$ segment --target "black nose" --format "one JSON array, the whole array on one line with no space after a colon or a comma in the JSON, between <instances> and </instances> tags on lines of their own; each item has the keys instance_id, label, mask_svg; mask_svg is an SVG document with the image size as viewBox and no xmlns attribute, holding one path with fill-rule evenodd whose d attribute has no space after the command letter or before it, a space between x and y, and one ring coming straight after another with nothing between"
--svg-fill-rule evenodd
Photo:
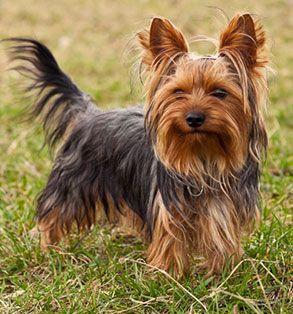
<instances>
[{"instance_id":1,"label":"black nose","mask_svg":"<svg viewBox=\"0 0 293 314\"><path fill-rule=\"evenodd\" d=\"M201 113L193 112L192 112L188 114L186 118L186 121L189 127L195 128L199 127L204 123L205 119L205 115Z\"/></svg>"}]
</instances>

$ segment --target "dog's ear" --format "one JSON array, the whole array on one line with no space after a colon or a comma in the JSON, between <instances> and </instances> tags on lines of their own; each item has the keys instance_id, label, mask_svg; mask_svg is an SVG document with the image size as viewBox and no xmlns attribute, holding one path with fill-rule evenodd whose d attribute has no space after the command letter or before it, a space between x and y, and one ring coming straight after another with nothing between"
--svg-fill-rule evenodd
<instances>
[{"instance_id":1,"label":"dog's ear","mask_svg":"<svg viewBox=\"0 0 293 314\"><path fill-rule=\"evenodd\" d=\"M167 61L176 58L184 53L188 52L188 45L186 40L184 36L168 19L155 17L153 19L149 30L138 33L139 42L143 50L143 63L149 67L157 65L163 61Z\"/></svg>"},{"instance_id":2,"label":"dog's ear","mask_svg":"<svg viewBox=\"0 0 293 314\"><path fill-rule=\"evenodd\" d=\"M259 21L255 21L250 14L246 13L244 14L238 14L234 16L225 30L221 33L220 40L219 49L219 53L223 55L231 55L235 58L237 56L241 58L241 59L248 69L252 69L256 67L263 66L266 62L261 53L263 50L265 42L265 34L262 26Z\"/></svg>"},{"instance_id":3,"label":"dog's ear","mask_svg":"<svg viewBox=\"0 0 293 314\"><path fill-rule=\"evenodd\" d=\"M244 97L245 105L250 108L252 118L251 129L249 144L249 149L251 157L258 164L262 154L266 149L267 145L267 136L262 114L262 105L266 102L267 94L267 84L266 71L263 71L268 62L268 58L265 47L265 34L262 26L260 22L252 18L249 13L235 15L230 22L225 30L221 33L219 47L219 55L225 56L230 60L240 79Z\"/></svg>"}]
</instances>

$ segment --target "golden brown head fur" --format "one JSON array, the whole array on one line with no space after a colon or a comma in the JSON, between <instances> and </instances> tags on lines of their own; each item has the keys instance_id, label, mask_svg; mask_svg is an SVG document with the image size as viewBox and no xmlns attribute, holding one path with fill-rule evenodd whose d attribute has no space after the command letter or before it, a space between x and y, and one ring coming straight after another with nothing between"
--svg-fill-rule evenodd
<instances>
[{"instance_id":1,"label":"golden brown head fur","mask_svg":"<svg viewBox=\"0 0 293 314\"><path fill-rule=\"evenodd\" d=\"M195 177L202 180L207 176L212 177L219 180L228 174L237 172L242 168L248 156L249 150L256 158L260 158L261 146L266 145L266 136L264 130L261 113L261 97L266 91L266 82L263 70L267 62L264 52L265 37L261 25L248 14L237 14L231 21L228 26L221 34L217 51L214 56L199 57L189 52L187 41L182 33L169 21L163 18L153 18L149 31L144 31L138 34L139 41L142 48L142 62L145 66L148 76L146 88L147 93L146 124L153 141L156 154L163 164L170 170L185 177ZM191 128L186 122L187 115L193 112L203 114L205 118L204 124L197 128ZM256 144L252 135L252 129L257 125L259 133L258 143ZM226 92L221 94L218 90Z\"/></svg>"}]
</instances>

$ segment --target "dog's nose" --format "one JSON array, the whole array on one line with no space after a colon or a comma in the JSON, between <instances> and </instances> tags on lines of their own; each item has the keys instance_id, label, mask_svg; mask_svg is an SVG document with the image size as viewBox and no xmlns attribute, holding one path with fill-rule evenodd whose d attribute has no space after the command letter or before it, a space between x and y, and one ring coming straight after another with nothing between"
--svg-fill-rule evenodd
<instances>
[{"instance_id":1,"label":"dog's nose","mask_svg":"<svg viewBox=\"0 0 293 314\"><path fill-rule=\"evenodd\" d=\"M186 121L189 127L196 128L200 127L204 122L205 120L205 115L202 113L194 112L190 112L186 117Z\"/></svg>"}]
</instances>

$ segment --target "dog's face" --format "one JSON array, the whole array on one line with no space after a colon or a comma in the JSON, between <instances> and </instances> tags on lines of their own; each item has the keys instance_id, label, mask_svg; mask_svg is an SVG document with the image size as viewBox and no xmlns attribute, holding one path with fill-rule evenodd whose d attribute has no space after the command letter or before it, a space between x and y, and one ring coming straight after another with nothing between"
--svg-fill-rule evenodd
<instances>
[{"instance_id":1,"label":"dog's face","mask_svg":"<svg viewBox=\"0 0 293 314\"><path fill-rule=\"evenodd\" d=\"M196 56L188 51L188 45L182 33L169 20L158 18L153 19L150 30L138 34L143 50L142 60L148 71L148 78L146 118L146 126L152 138L157 156L166 167L171 170L186 176L195 176L202 177L203 173L217 177L229 172L234 172L242 168L247 158L252 141L265 142L265 135L258 105L260 86L263 81L263 77L259 70L265 63L260 54L264 44L264 35L261 29L253 20L249 14L235 16L225 31L221 34L219 47L216 55L203 57ZM263 129L257 137L253 135L254 128Z\"/></svg>"}]
</instances>

